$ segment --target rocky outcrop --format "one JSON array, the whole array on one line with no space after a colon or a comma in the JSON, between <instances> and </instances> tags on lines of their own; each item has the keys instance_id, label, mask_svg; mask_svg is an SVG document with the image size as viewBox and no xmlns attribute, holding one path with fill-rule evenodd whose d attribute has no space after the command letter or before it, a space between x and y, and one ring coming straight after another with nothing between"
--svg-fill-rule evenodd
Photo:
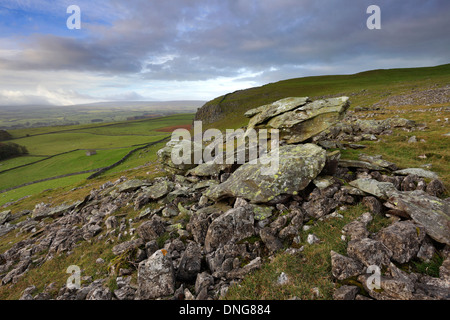
<instances>
[{"instance_id":1,"label":"rocky outcrop","mask_svg":"<svg viewBox=\"0 0 450 320\"><path fill-rule=\"evenodd\" d=\"M103 280L86 276L80 288L56 288L51 284L39 291L31 286L21 294L23 299L97 300L170 299L218 299L224 296L231 285L236 284L279 253L301 256L304 248L322 248L327 245L325 237L301 233L317 220L330 221L330 227L335 228L334 219L341 219L345 213L344 206L362 203L370 210L342 228L342 243L330 252L331 274L335 280L334 299L448 299L450 271L449 242L449 199L439 199L445 189L439 178L429 180L416 171L396 171L398 166L375 155L361 154L358 160L341 159L340 151L327 152L323 149L338 143L330 137L348 138L358 134L384 134L396 126L414 126L411 122L399 119L379 122L341 122L331 126L347 106L343 99L310 101L305 98L293 98L251 110L247 114L252 120L250 127L261 128L285 120L287 128L304 128L321 117L328 117L327 129L308 139L317 143L327 141L319 146L313 143L294 144L284 135L280 150L278 171L271 175L263 175L264 166L247 163L231 165L177 165L168 161L162 164L173 174L150 181L123 177L94 189L81 201L66 205L40 204L31 212L1 212L0 217L0 237L16 229L18 241L0 254L0 285L16 284L27 271L64 254L69 256L81 243L102 244L108 251L94 261L108 270ZM416 272L413 266L419 261L430 261L442 256L443 261L439 268L439 277ZM374 233L370 223L384 215L391 217L391 223ZM176 144L169 144L159 153L160 161L166 161ZM380 287L373 289L370 280L378 266L380 273ZM280 277L279 285L287 285L291 277Z\"/></svg>"},{"instance_id":2,"label":"rocky outcrop","mask_svg":"<svg viewBox=\"0 0 450 320\"><path fill-rule=\"evenodd\" d=\"M271 104L247 111L245 115L252 118L249 119L248 129L257 128L271 128L280 130L280 138L287 141L287 143L298 143L306 140L329 128L341 120L349 106L348 97L333 98L313 101L306 97L290 97L275 102Z\"/></svg>"},{"instance_id":3,"label":"rocky outcrop","mask_svg":"<svg viewBox=\"0 0 450 320\"><path fill-rule=\"evenodd\" d=\"M325 151L321 148L313 144L306 144L302 145L287 145L279 148L279 155L270 153L260 161L268 165L255 164L247 163L238 168L225 182L211 188L206 194L207 197L216 200L226 197L239 197L247 199L254 203L259 203L271 201L282 195L290 195L295 194L305 188L321 171L325 165L326 157ZM274 161L279 161L279 166L278 171L274 174L268 174L270 163L274 163Z\"/></svg>"}]
</instances>

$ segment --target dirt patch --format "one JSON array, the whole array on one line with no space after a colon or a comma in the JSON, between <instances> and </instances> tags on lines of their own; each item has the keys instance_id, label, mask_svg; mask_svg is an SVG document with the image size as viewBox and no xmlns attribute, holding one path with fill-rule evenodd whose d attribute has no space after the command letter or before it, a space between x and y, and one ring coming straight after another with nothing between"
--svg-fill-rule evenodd
<instances>
[{"instance_id":1,"label":"dirt patch","mask_svg":"<svg viewBox=\"0 0 450 320\"><path fill-rule=\"evenodd\" d=\"M155 131L162 132L172 132L176 129L184 129L191 130L192 125L180 125L176 126L170 126L162 128L156 129L155 130Z\"/></svg>"}]
</instances>

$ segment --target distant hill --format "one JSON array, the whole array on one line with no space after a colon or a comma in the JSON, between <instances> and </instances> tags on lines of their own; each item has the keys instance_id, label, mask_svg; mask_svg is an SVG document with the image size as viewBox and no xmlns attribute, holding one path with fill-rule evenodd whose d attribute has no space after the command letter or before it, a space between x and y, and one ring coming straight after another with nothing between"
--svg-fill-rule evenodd
<instances>
[{"instance_id":1,"label":"distant hill","mask_svg":"<svg viewBox=\"0 0 450 320\"><path fill-rule=\"evenodd\" d=\"M197 113L195 119L203 121L204 128L212 127L220 129L231 128L237 128L246 124L248 120L243 115L247 110L291 96L308 96L312 98L328 97L345 95L350 97L352 107L370 107L384 99L404 95L413 92L417 93L416 89L424 90L442 87L450 85L450 64L432 67L372 70L350 75L333 75L296 78L268 84L261 86L233 92L216 98L206 103Z\"/></svg>"},{"instance_id":2,"label":"distant hill","mask_svg":"<svg viewBox=\"0 0 450 320\"><path fill-rule=\"evenodd\" d=\"M85 124L95 122L108 122L123 121L129 119L139 119L148 118L149 115L153 116L160 116L183 113L195 113L206 101L186 100L184 101L118 101L102 102L65 106L49 106L35 105L13 106L0 106L0 129L19 129L50 126L71 125Z\"/></svg>"}]
</instances>

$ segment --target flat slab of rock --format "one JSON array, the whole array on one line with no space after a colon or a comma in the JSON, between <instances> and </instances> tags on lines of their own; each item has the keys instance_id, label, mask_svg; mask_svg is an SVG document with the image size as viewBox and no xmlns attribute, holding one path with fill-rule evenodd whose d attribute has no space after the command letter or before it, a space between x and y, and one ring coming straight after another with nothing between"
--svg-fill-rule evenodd
<instances>
[{"instance_id":1,"label":"flat slab of rock","mask_svg":"<svg viewBox=\"0 0 450 320\"><path fill-rule=\"evenodd\" d=\"M388 182L381 182L374 179L370 179L362 178L364 179L359 179L349 182L350 185L358 189L374 196L381 199L387 199L391 195L397 193L398 191L392 183Z\"/></svg>"},{"instance_id":2,"label":"flat slab of rock","mask_svg":"<svg viewBox=\"0 0 450 320\"><path fill-rule=\"evenodd\" d=\"M347 97L332 98L317 100L308 103L292 111L286 112L270 119L267 124L259 127L270 128L280 129L280 138L285 140L289 143L297 143L302 142L318 134L334 125L343 118L350 104Z\"/></svg>"},{"instance_id":3,"label":"flat slab of rock","mask_svg":"<svg viewBox=\"0 0 450 320\"><path fill-rule=\"evenodd\" d=\"M423 178L434 179L438 179L439 177L436 173L425 169L419 168L408 168L406 169L405 169L394 171L394 174L401 175L416 175Z\"/></svg>"},{"instance_id":4,"label":"flat slab of rock","mask_svg":"<svg viewBox=\"0 0 450 320\"><path fill-rule=\"evenodd\" d=\"M283 194L288 194L292 195L303 189L320 173L324 166L326 161L326 151L314 144L304 144L302 145L286 145L279 148L279 156L271 153L261 157L266 165L246 163L240 167L224 182L209 189L205 194L209 198L215 200L227 197L240 197L249 200L253 203L263 203L271 201L276 197ZM279 158L279 166L277 174L267 174L268 168L271 161L276 161L275 157Z\"/></svg>"},{"instance_id":5,"label":"flat slab of rock","mask_svg":"<svg viewBox=\"0 0 450 320\"><path fill-rule=\"evenodd\" d=\"M428 235L438 242L450 245L450 199L443 200L428 194L420 190L405 192L399 192L391 196L388 200L389 203L392 207L405 212L416 222L424 227Z\"/></svg>"}]
</instances>

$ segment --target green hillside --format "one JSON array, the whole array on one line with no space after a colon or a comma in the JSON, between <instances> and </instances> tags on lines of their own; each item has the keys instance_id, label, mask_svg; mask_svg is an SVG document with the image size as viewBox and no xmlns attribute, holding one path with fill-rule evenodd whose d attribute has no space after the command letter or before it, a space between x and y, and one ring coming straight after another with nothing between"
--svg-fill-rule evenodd
<instances>
[{"instance_id":1,"label":"green hillside","mask_svg":"<svg viewBox=\"0 0 450 320\"><path fill-rule=\"evenodd\" d=\"M444 86L450 84L450 63L440 66L432 67L377 70L363 72L351 75L341 75L319 76L290 79L253 88L241 90L218 97L203 106L204 114L198 113L196 119L203 120L205 128L212 127L220 129L231 128L236 128L246 125L248 120L243 116L246 110L270 103L289 96L308 96L312 98L318 98L324 96L337 96L344 95L349 96L352 108L359 106L364 107L369 107L383 99L407 93L419 88L422 90L434 86ZM219 116L211 115L218 112Z\"/></svg>"}]
</instances>

